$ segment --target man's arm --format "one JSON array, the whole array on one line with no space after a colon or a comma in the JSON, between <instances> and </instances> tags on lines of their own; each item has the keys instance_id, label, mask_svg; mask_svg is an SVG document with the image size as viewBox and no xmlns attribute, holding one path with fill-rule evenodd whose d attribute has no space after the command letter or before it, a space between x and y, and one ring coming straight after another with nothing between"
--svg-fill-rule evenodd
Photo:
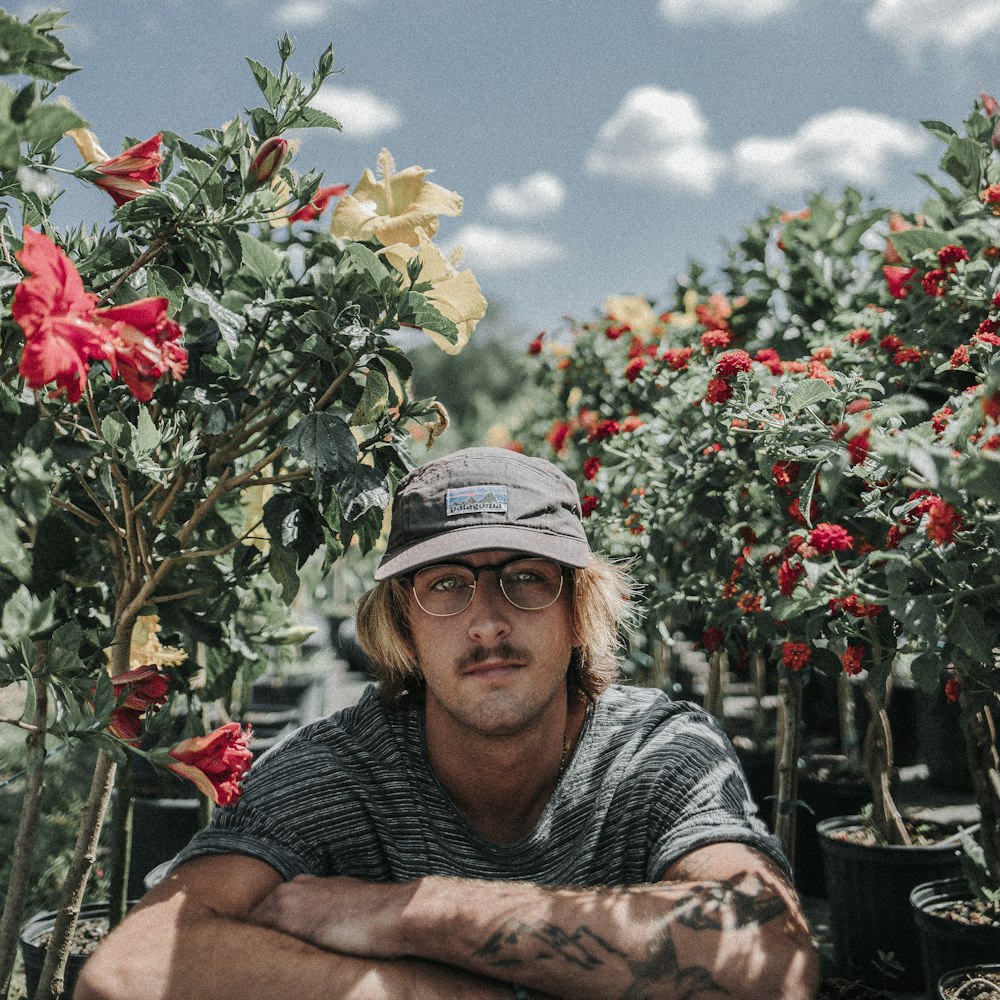
<instances>
[{"instance_id":1,"label":"man's arm","mask_svg":"<svg viewBox=\"0 0 1000 1000\"><path fill-rule=\"evenodd\" d=\"M466 972L425 961L360 958L333 953L279 931L248 923L246 917L253 906L283 883L280 875L266 864L245 856L221 855L192 860L150 892L86 963L74 994L75 1000L205 1000L245 1000L246 996L259 1000L329 1000L333 997L349 1000L436 1000L442 998L477 1000L511 1000L511 987Z\"/></svg>"},{"instance_id":2,"label":"man's arm","mask_svg":"<svg viewBox=\"0 0 1000 1000\"><path fill-rule=\"evenodd\" d=\"M807 925L788 882L774 864L761 853L743 844L727 843L698 848L671 866L660 883L639 886L592 889L550 889L522 883L429 877L404 884L372 884L350 879L300 878L276 887L251 914L249 918L342 953L389 958L418 956L484 976L496 977L555 997L627 1000L670 1000L727 997L749 1000L807 1000L816 992L817 964Z\"/></svg>"}]
</instances>

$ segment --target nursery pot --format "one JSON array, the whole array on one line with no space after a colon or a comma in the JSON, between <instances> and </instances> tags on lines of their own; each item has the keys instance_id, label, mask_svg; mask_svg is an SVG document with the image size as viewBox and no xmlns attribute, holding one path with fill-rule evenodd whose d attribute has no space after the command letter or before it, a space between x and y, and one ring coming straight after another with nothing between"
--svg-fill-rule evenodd
<instances>
[{"instance_id":1,"label":"nursery pot","mask_svg":"<svg viewBox=\"0 0 1000 1000\"><path fill-rule=\"evenodd\" d=\"M983 1000L989 998L1000 997L1000 964L992 963L990 964L980 964L944 973L938 981L936 990L931 996L940 1000ZM984 989L977 994L971 981L984 978L994 986L992 991Z\"/></svg>"},{"instance_id":2,"label":"nursery pot","mask_svg":"<svg viewBox=\"0 0 1000 1000\"><path fill-rule=\"evenodd\" d=\"M839 975L881 986L884 980L896 990L920 990L924 985L923 969L916 926L909 895L917 885L936 879L955 878L961 876L961 865L956 844L921 846L893 846L861 843L840 838L844 833L860 830L863 825L859 816L840 816L821 821L816 825L822 851L829 902L835 965ZM892 977L882 970L885 964L880 952L902 966L901 970L889 967Z\"/></svg>"},{"instance_id":3,"label":"nursery pot","mask_svg":"<svg viewBox=\"0 0 1000 1000\"><path fill-rule=\"evenodd\" d=\"M937 983L944 973L967 966L994 961L1000 957L1000 924L972 924L954 919L946 915L947 908L954 903L971 900L971 894L964 878L931 881L917 886L911 894L910 898L919 935L925 976L927 984Z\"/></svg>"},{"instance_id":4,"label":"nursery pot","mask_svg":"<svg viewBox=\"0 0 1000 1000\"><path fill-rule=\"evenodd\" d=\"M20 947L25 969L27 995L30 999L36 993L45 959L46 947L38 943L53 931L57 915L56 911L46 911L35 914L22 928L20 936ZM108 904L103 902L82 905L77 926L90 922L101 927L95 934L93 940L98 941L107 934ZM78 976L89 954L71 951L66 964L62 997L72 998Z\"/></svg>"}]
</instances>

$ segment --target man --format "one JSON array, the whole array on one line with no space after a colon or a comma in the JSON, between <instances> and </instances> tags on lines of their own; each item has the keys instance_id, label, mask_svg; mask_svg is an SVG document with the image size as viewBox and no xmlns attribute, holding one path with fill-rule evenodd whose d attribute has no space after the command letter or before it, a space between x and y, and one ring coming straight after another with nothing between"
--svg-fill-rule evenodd
<instances>
[{"instance_id":1,"label":"man","mask_svg":"<svg viewBox=\"0 0 1000 1000\"><path fill-rule=\"evenodd\" d=\"M168 879L152 891L87 964L76 997L116 998L478 998L809 998L816 987L816 958L779 849L755 817L743 777L720 729L703 711L651 690L614 686L617 631L632 607L623 575L588 549L574 483L549 463L499 449L468 449L427 464L404 478L396 492L388 548L358 614L359 637L379 669L379 682L354 707L303 728L267 753L252 769L238 804L216 811L213 825L184 850Z\"/></svg>"}]
</instances>

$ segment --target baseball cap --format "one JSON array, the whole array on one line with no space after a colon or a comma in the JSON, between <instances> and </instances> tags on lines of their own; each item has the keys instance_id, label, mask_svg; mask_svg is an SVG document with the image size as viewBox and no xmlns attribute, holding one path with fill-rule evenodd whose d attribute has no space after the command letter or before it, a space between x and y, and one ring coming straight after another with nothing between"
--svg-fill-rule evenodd
<instances>
[{"instance_id":1,"label":"baseball cap","mask_svg":"<svg viewBox=\"0 0 1000 1000\"><path fill-rule=\"evenodd\" d=\"M504 449L484 447L460 450L415 469L400 481L394 497L387 550L373 576L380 581L455 556L488 549L505 549L546 557L577 569L588 565L593 557L582 525L580 500L574 482L550 462Z\"/></svg>"}]
</instances>

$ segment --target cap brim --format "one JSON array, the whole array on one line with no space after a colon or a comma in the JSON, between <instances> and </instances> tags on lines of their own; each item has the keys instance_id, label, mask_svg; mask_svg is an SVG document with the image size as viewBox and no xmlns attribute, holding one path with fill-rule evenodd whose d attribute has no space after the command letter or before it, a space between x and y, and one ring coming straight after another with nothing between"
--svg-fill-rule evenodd
<instances>
[{"instance_id":1,"label":"cap brim","mask_svg":"<svg viewBox=\"0 0 1000 1000\"><path fill-rule=\"evenodd\" d=\"M517 525L492 524L454 528L401 550L386 555L374 573L374 578L379 581L404 574L429 564L442 561L452 557L490 549L503 549L548 558L573 568L583 568L591 562L592 554L586 539L572 537Z\"/></svg>"}]
</instances>

